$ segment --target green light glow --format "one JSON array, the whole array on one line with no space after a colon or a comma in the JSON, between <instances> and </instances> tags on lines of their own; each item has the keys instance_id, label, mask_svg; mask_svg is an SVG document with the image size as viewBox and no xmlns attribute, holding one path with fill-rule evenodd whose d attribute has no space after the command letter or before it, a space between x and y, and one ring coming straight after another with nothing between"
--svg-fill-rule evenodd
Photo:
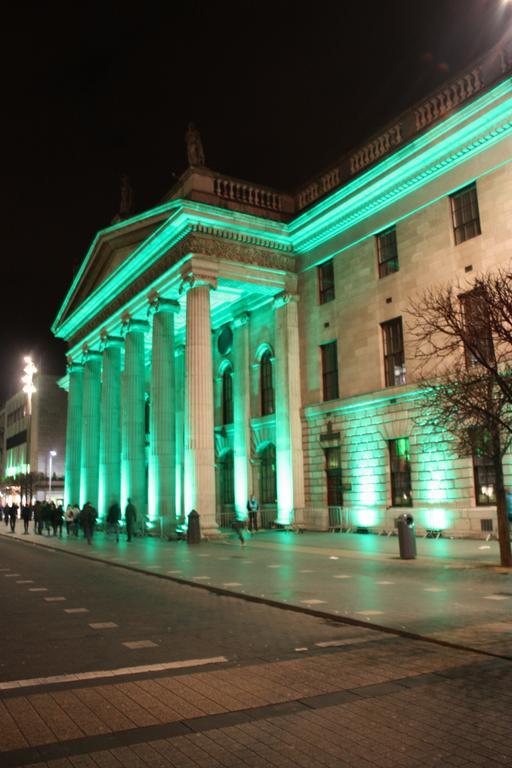
<instances>
[{"instance_id":1,"label":"green light glow","mask_svg":"<svg viewBox=\"0 0 512 768\"><path fill-rule=\"evenodd\" d=\"M370 508L355 508L350 510L350 518L352 526L363 528L374 527L379 523L377 510Z\"/></svg>"},{"instance_id":2,"label":"green light glow","mask_svg":"<svg viewBox=\"0 0 512 768\"><path fill-rule=\"evenodd\" d=\"M424 511L422 515L423 519L423 527L428 530L445 530L451 526L451 516L445 509L439 508L432 508Z\"/></svg>"}]
</instances>

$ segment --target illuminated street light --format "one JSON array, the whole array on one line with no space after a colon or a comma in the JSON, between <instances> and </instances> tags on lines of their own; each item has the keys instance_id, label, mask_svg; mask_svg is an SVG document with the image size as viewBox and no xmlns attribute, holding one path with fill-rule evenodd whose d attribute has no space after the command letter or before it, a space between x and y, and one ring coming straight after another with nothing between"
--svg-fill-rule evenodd
<instances>
[{"instance_id":1,"label":"illuminated street light","mask_svg":"<svg viewBox=\"0 0 512 768\"><path fill-rule=\"evenodd\" d=\"M49 496L51 493L52 471L52 467L53 457L57 455L57 451L53 450L52 449L49 453L49 485L48 483L49 491Z\"/></svg>"},{"instance_id":2,"label":"illuminated street light","mask_svg":"<svg viewBox=\"0 0 512 768\"><path fill-rule=\"evenodd\" d=\"M21 379L24 385L22 390L27 394L28 408L28 415L31 415L31 403L32 395L37 391L33 381L34 375L39 371L29 356L23 358L25 363L24 370L24 375Z\"/></svg>"}]
</instances>

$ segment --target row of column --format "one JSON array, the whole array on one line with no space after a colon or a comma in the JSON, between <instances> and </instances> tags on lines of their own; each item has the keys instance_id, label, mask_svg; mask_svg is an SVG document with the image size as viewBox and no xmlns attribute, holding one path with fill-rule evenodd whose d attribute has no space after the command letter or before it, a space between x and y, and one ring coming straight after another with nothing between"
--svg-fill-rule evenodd
<instances>
[{"instance_id":1,"label":"row of column","mask_svg":"<svg viewBox=\"0 0 512 768\"><path fill-rule=\"evenodd\" d=\"M83 364L70 363L65 486L65 504L92 502L102 516L114 500L125 505L129 497L142 514L147 510L150 521L161 519L166 532L171 532L183 500L184 514L196 508L201 515L202 530L207 534L216 531L214 419L210 300L212 281L191 277L182 285L186 295L185 396L183 405L175 386L174 313L180 308L177 302L157 298L152 301L153 325L152 329L150 435L147 480L146 474L145 417L145 336L149 327L146 321L131 319L126 323L124 337L104 337L102 352L88 350ZM278 521L286 523L300 516L304 504L303 493L297 313L296 303L287 298L276 300L276 341L275 370ZM249 492L250 422L248 366L248 315L241 315L234 321L234 351L238 374L234 379L234 429L235 503L238 515L244 513ZM176 450L177 444L184 447L183 456ZM124 344L124 371L121 365Z\"/></svg>"}]
</instances>

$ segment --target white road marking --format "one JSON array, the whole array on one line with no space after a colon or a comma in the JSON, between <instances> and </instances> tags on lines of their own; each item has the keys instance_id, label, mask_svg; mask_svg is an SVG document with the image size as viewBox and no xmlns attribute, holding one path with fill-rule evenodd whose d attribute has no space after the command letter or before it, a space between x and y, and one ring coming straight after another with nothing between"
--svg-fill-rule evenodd
<instances>
[{"instance_id":1,"label":"white road marking","mask_svg":"<svg viewBox=\"0 0 512 768\"><path fill-rule=\"evenodd\" d=\"M326 601L318 599L308 599L306 600L299 601L303 604L312 605L326 604Z\"/></svg>"},{"instance_id":2,"label":"white road marking","mask_svg":"<svg viewBox=\"0 0 512 768\"><path fill-rule=\"evenodd\" d=\"M205 575L202 575L198 576L193 576L192 578L196 580L209 580L212 578L209 576Z\"/></svg>"},{"instance_id":3,"label":"white road marking","mask_svg":"<svg viewBox=\"0 0 512 768\"><path fill-rule=\"evenodd\" d=\"M26 687L40 686L85 680L103 678L131 675L176 669L186 668L216 664L225 663L229 660L223 656L199 659L193 659L148 665L128 667L90 672L53 676L45 678L38 678L0 682L0 690L8 690Z\"/></svg>"},{"instance_id":4,"label":"white road marking","mask_svg":"<svg viewBox=\"0 0 512 768\"><path fill-rule=\"evenodd\" d=\"M377 584L382 585L391 585L395 583L392 581L388 581L382 580L384 581L376 581Z\"/></svg>"},{"instance_id":5,"label":"white road marking","mask_svg":"<svg viewBox=\"0 0 512 768\"><path fill-rule=\"evenodd\" d=\"M40 587L37 587L33 588L29 588L29 590L27 591L34 592L39 592L48 591L48 589L46 588Z\"/></svg>"},{"instance_id":6,"label":"white road marking","mask_svg":"<svg viewBox=\"0 0 512 768\"><path fill-rule=\"evenodd\" d=\"M4 577L8 578L13 577L18 577L22 574L16 573L4 573Z\"/></svg>"},{"instance_id":7,"label":"white road marking","mask_svg":"<svg viewBox=\"0 0 512 768\"><path fill-rule=\"evenodd\" d=\"M89 612L89 609L83 608L71 608L67 609L64 609L65 612L69 614L75 614Z\"/></svg>"},{"instance_id":8,"label":"white road marking","mask_svg":"<svg viewBox=\"0 0 512 768\"><path fill-rule=\"evenodd\" d=\"M355 612L359 615L372 616L380 615L383 615L384 611L374 610L364 610L363 611L359 611Z\"/></svg>"},{"instance_id":9,"label":"white road marking","mask_svg":"<svg viewBox=\"0 0 512 768\"><path fill-rule=\"evenodd\" d=\"M329 559L332 560L337 560L340 558L337 556L330 556Z\"/></svg>"},{"instance_id":10,"label":"white road marking","mask_svg":"<svg viewBox=\"0 0 512 768\"><path fill-rule=\"evenodd\" d=\"M137 649L153 647L157 647L157 644L152 641L148 640L140 640L142 641L137 641L123 642L122 644L126 647L130 649Z\"/></svg>"},{"instance_id":11,"label":"white road marking","mask_svg":"<svg viewBox=\"0 0 512 768\"><path fill-rule=\"evenodd\" d=\"M47 602L59 602L64 601L67 599L66 598L62 596L57 596L59 597L46 597L43 599Z\"/></svg>"},{"instance_id":12,"label":"white road marking","mask_svg":"<svg viewBox=\"0 0 512 768\"><path fill-rule=\"evenodd\" d=\"M479 550L487 550L491 548L489 545L483 545L478 547Z\"/></svg>"},{"instance_id":13,"label":"white road marking","mask_svg":"<svg viewBox=\"0 0 512 768\"><path fill-rule=\"evenodd\" d=\"M20 580L16 581L16 584L32 584L35 582L32 580Z\"/></svg>"},{"instance_id":14,"label":"white road marking","mask_svg":"<svg viewBox=\"0 0 512 768\"><path fill-rule=\"evenodd\" d=\"M508 600L509 598L508 596L502 595L487 595L489 596L484 596L484 599L497 600L497 601L502 600Z\"/></svg>"},{"instance_id":15,"label":"white road marking","mask_svg":"<svg viewBox=\"0 0 512 768\"><path fill-rule=\"evenodd\" d=\"M155 565L149 565L146 567L153 569L158 569L162 568L162 566L158 564L153 564Z\"/></svg>"},{"instance_id":16,"label":"white road marking","mask_svg":"<svg viewBox=\"0 0 512 768\"><path fill-rule=\"evenodd\" d=\"M235 587L242 586L242 583L234 582L227 582L222 584L225 587Z\"/></svg>"},{"instance_id":17,"label":"white road marking","mask_svg":"<svg viewBox=\"0 0 512 768\"><path fill-rule=\"evenodd\" d=\"M438 592L443 592L448 591L444 588L436 587L426 587L428 588L424 588L424 591L437 593Z\"/></svg>"},{"instance_id":18,"label":"white road marking","mask_svg":"<svg viewBox=\"0 0 512 768\"><path fill-rule=\"evenodd\" d=\"M267 568L277 568L282 567L282 564L273 564L271 565L267 565Z\"/></svg>"},{"instance_id":19,"label":"white road marking","mask_svg":"<svg viewBox=\"0 0 512 768\"><path fill-rule=\"evenodd\" d=\"M309 650L308 647L298 647L293 649L295 650L293 651L300 652L306 652Z\"/></svg>"},{"instance_id":20,"label":"white road marking","mask_svg":"<svg viewBox=\"0 0 512 768\"><path fill-rule=\"evenodd\" d=\"M319 642L315 643L315 646L323 648L335 647L356 644L369 642L375 639L374 637L368 637L350 638L339 640Z\"/></svg>"},{"instance_id":21,"label":"white road marking","mask_svg":"<svg viewBox=\"0 0 512 768\"><path fill-rule=\"evenodd\" d=\"M0 572L8 572L12 569L8 568L0 568Z\"/></svg>"},{"instance_id":22,"label":"white road marking","mask_svg":"<svg viewBox=\"0 0 512 768\"><path fill-rule=\"evenodd\" d=\"M343 574L336 574L338 575L333 575L333 578L340 579L348 579L353 578L349 575Z\"/></svg>"},{"instance_id":23,"label":"white road marking","mask_svg":"<svg viewBox=\"0 0 512 768\"><path fill-rule=\"evenodd\" d=\"M179 574L183 572L180 570L169 570L168 569L167 574Z\"/></svg>"},{"instance_id":24,"label":"white road marking","mask_svg":"<svg viewBox=\"0 0 512 768\"><path fill-rule=\"evenodd\" d=\"M303 569L298 571L300 572L298 573L314 573L315 571L311 569Z\"/></svg>"},{"instance_id":25,"label":"white road marking","mask_svg":"<svg viewBox=\"0 0 512 768\"><path fill-rule=\"evenodd\" d=\"M118 626L119 625L113 622L97 622L95 623L89 623L89 626L94 629L106 629L117 628Z\"/></svg>"}]
</instances>

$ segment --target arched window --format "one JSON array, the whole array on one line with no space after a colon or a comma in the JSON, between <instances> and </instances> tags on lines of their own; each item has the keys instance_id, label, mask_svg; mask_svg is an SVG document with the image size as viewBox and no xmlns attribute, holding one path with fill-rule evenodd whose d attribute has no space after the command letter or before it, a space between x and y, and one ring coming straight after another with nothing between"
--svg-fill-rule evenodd
<instances>
[{"instance_id":1,"label":"arched window","mask_svg":"<svg viewBox=\"0 0 512 768\"><path fill-rule=\"evenodd\" d=\"M222 374L222 422L224 425L233 423L233 393L232 374L233 372L231 367L227 367Z\"/></svg>"},{"instance_id":2,"label":"arched window","mask_svg":"<svg viewBox=\"0 0 512 768\"><path fill-rule=\"evenodd\" d=\"M263 416L274 413L275 407L273 381L272 361L270 351L266 350L261 356L260 365L260 381L261 403L261 415Z\"/></svg>"},{"instance_id":3,"label":"arched window","mask_svg":"<svg viewBox=\"0 0 512 768\"><path fill-rule=\"evenodd\" d=\"M268 444L261 453L261 475L260 473L261 483L260 496L262 504L275 504L277 495L276 486L276 457L275 446L272 444Z\"/></svg>"},{"instance_id":4,"label":"arched window","mask_svg":"<svg viewBox=\"0 0 512 768\"><path fill-rule=\"evenodd\" d=\"M221 467L221 497L223 505L234 505L234 464L233 451L228 451L222 456Z\"/></svg>"}]
</instances>

